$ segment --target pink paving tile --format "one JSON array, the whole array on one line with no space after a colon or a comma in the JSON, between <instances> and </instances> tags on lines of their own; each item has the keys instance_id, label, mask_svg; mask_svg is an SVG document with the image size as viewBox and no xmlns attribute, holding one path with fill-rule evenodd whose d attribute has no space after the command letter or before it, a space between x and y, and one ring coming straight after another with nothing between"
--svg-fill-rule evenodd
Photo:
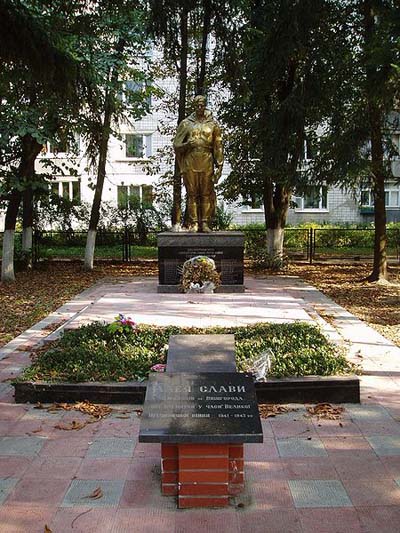
<instances>
[{"instance_id":1,"label":"pink paving tile","mask_svg":"<svg viewBox=\"0 0 400 533\"><path fill-rule=\"evenodd\" d=\"M382 463L386 469L388 473L388 477L397 478L395 479L400 479L400 456L387 456L385 457L381 457L380 459Z\"/></svg>"},{"instance_id":2,"label":"pink paving tile","mask_svg":"<svg viewBox=\"0 0 400 533\"><path fill-rule=\"evenodd\" d=\"M261 444L244 444L244 457L246 461L258 461L256 462L266 461L272 459L279 459L279 454L276 446L275 439L271 438L264 438L264 442Z\"/></svg>"},{"instance_id":3,"label":"pink paving tile","mask_svg":"<svg viewBox=\"0 0 400 533\"><path fill-rule=\"evenodd\" d=\"M299 514L303 533L359 533L363 532L359 518L355 509L347 508L324 508L312 509L308 508L306 509L300 509Z\"/></svg>"},{"instance_id":4,"label":"pink paving tile","mask_svg":"<svg viewBox=\"0 0 400 533\"><path fill-rule=\"evenodd\" d=\"M317 432L320 437L325 436L361 436L361 432L358 426L352 421L348 419L332 420L316 420L316 419L312 421Z\"/></svg>"},{"instance_id":5,"label":"pink paving tile","mask_svg":"<svg viewBox=\"0 0 400 533\"><path fill-rule=\"evenodd\" d=\"M151 478L144 480L135 480L126 482L124 488L120 503L120 508L134 508L151 507L151 502L155 493L160 493L160 483L154 483Z\"/></svg>"},{"instance_id":6,"label":"pink paving tile","mask_svg":"<svg viewBox=\"0 0 400 533\"><path fill-rule=\"evenodd\" d=\"M325 457L294 457L292 458L286 458L282 461L283 467L285 471L286 479L295 479L316 480L337 479L337 473L330 459Z\"/></svg>"},{"instance_id":7,"label":"pink paving tile","mask_svg":"<svg viewBox=\"0 0 400 533\"><path fill-rule=\"evenodd\" d=\"M54 438L46 442L41 449L40 456L67 457L79 457L83 458L88 450L90 439L86 438L78 438L70 436L69 437L59 438Z\"/></svg>"},{"instance_id":8,"label":"pink paving tile","mask_svg":"<svg viewBox=\"0 0 400 533\"><path fill-rule=\"evenodd\" d=\"M14 399L15 395L14 392L14 388L9 389L11 390L7 390L2 393L0 393L0 402L3 403L9 404L14 403Z\"/></svg>"},{"instance_id":9,"label":"pink paving tile","mask_svg":"<svg viewBox=\"0 0 400 533\"><path fill-rule=\"evenodd\" d=\"M62 479L52 480L54 479L47 479L23 478L16 486L5 502L6 505L17 506L15 505L34 506L41 506L39 507L59 505L70 483L70 480Z\"/></svg>"},{"instance_id":10,"label":"pink paving tile","mask_svg":"<svg viewBox=\"0 0 400 533\"><path fill-rule=\"evenodd\" d=\"M251 503L257 508L267 509L284 508L294 509L294 505L290 490L287 482L282 480L269 480L268 483L257 482L247 483L247 487L246 492L250 495Z\"/></svg>"},{"instance_id":11,"label":"pink paving tile","mask_svg":"<svg viewBox=\"0 0 400 533\"><path fill-rule=\"evenodd\" d=\"M138 427L134 424L133 424L131 419L121 420L113 418L109 418L104 420L99 423L99 432L102 437L114 436L117 437L129 437L136 438L138 434Z\"/></svg>"},{"instance_id":12,"label":"pink paving tile","mask_svg":"<svg viewBox=\"0 0 400 533\"><path fill-rule=\"evenodd\" d=\"M245 476L246 482L260 482L275 479L279 480L283 480L287 479L287 478L283 462L279 459L275 460L258 462L256 461L245 461Z\"/></svg>"},{"instance_id":13,"label":"pink paving tile","mask_svg":"<svg viewBox=\"0 0 400 533\"><path fill-rule=\"evenodd\" d=\"M63 509L58 509L55 515L48 525L51 530L55 533L107 533L111 531L117 509L106 509L86 507L78 507Z\"/></svg>"},{"instance_id":14,"label":"pink paving tile","mask_svg":"<svg viewBox=\"0 0 400 533\"><path fill-rule=\"evenodd\" d=\"M363 533L399 533L400 515L400 506L377 506L375 507L357 507L357 511L362 527Z\"/></svg>"},{"instance_id":15,"label":"pink paving tile","mask_svg":"<svg viewBox=\"0 0 400 533\"><path fill-rule=\"evenodd\" d=\"M1 533L43 533L46 524L49 524L56 509L49 507L34 507L30 506L28 507L21 505L17 507L8 505L0 507L0 529Z\"/></svg>"},{"instance_id":16,"label":"pink paving tile","mask_svg":"<svg viewBox=\"0 0 400 533\"><path fill-rule=\"evenodd\" d=\"M365 422L361 423L358 423L358 427L363 435L371 436L374 435L400 435L400 424L397 422L391 419L380 422L382 423L369 423Z\"/></svg>"},{"instance_id":17,"label":"pink paving tile","mask_svg":"<svg viewBox=\"0 0 400 533\"><path fill-rule=\"evenodd\" d=\"M155 476L157 471L160 471L160 458L154 458L140 459L134 458L131 462L127 474L127 480L145 480Z\"/></svg>"},{"instance_id":18,"label":"pink paving tile","mask_svg":"<svg viewBox=\"0 0 400 533\"><path fill-rule=\"evenodd\" d=\"M0 459L0 478L13 477L18 478L22 476L32 461L34 457L25 457L21 456L17 457L9 456L2 456Z\"/></svg>"},{"instance_id":19,"label":"pink paving tile","mask_svg":"<svg viewBox=\"0 0 400 533\"><path fill-rule=\"evenodd\" d=\"M30 436L51 437L55 431L54 426L54 422L39 420L28 420L24 421L20 420L13 424L10 428L8 435L11 436L23 436L27 435Z\"/></svg>"},{"instance_id":20,"label":"pink paving tile","mask_svg":"<svg viewBox=\"0 0 400 533\"><path fill-rule=\"evenodd\" d=\"M321 437L322 442L328 455L343 455L354 456L355 454L367 456L373 458L377 457L376 456L375 452L364 437L346 436L339 437Z\"/></svg>"},{"instance_id":21,"label":"pink paving tile","mask_svg":"<svg viewBox=\"0 0 400 533\"><path fill-rule=\"evenodd\" d=\"M276 438L281 438L301 436L311 436L316 435L316 432L311 421L306 419L294 420L281 419L277 418L271 420L271 426L274 434ZM298 414L299 418L303 415Z\"/></svg>"},{"instance_id":22,"label":"pink paving tile","mask_svg":"<svg viewBox=\"0 0 400 533\"><path fill-rule=\"evenodd\" d=\"M12 420L16 421L24 415L25 415L29 408L24 406L12 404L4 403L0 403L0 420Z\"/></svg>"},{"instance_id":23,"label":"pink paving tile","mask_svg":"<svg viewBox=\"0 0 400 533\"><path fill-rule=\"evenodd\" d=\"M157 443L137 443L134 450L133 458L148 458L152 457L159 458L161 457L161 445Z\"/></svg>"},{"instance_id":24,"label":"pink paving tile","mask_svg":"<svg viewBox=\"0 0 400 533\"><path fill-rule=\"evenodd\" d=\"M347 479L351 480L360 479L384 479L389 477L388 471L385 467L383 462L378 458L374 458L362 456L355 456L351 457L345 456L333 456L332 461L339 476L342 480Z\"/></svg>"},{"instance_id":25,"label":"pink paving tile","mask_svg":"<svg viewBox=\"0 0 400 533\"><path fill-rule=\"evenodd\" d=\"M377 479L363 480L353 480L343 480L342 482L354 506L375 506L400 505L400 488L393 480L387 479L375 480Z\"/></svg>"},{"instance_id":26,"label":"pink paving tile","mask_svg":"<svg viewBox=\"0 0 400 533\"><path fill-rule=\"evenodd\" d=\"M131 461L132 460L125 458L99 459L84 459L81 463L76 475L76 479L91 479L114 480L120 479L125 481Z\"/></svg>"},{"instance_id":27,"label":"pink paving tile","mask_svg":"<svg viewBox=\"0 0 400 533\"><path fill-rule=\"evenodd\" d=\"M237 514L234 509L228 509L208 510L197 509L189 511L177 511L175 518L176 522L175 533L186 533L223 532L228 532L237 533L240 531L239 526L239 522Z\"/></svg>"},{"instance_id":28,"label":"pink paving tile","mask_svg":"<svg viewBox=\"0 0 400 533\"><path fill-rule=\"evenodd\" d=\"M36 458L31 464L25 472L24 477L50 479L60 479L71 480L75 475L82 461L82 458L65 457L61 458L41 456Z\"/></svg>"},{"instance_id":29,"label":"pink paving tile","mask_svg":"<svg viewBox=\"0 0 400 533\"><path fill-rule=\"evenodd\" d=\"M155 509L119 509L116 513L114 519L114 524L112 528L112 533L132 533L136 531L142 533L171 533L175 531L175 521L177 513L173 511L166 511ZM192 521L190 532L195 533L197 528ZM187 517L192 513L185 513Z\"/></svg>"},{"instance_id":30,"label":"pink paving tile","mask_svg":"<svg viewBox=\"0 0 400 533\"><path fill-rule=\"evenodd\" d=\"M11 428L15 423L15 421L11 420L0 420L0 437L8 435L9 432Z\"/></svg>"},{"instance_id":31,"label":"pink paving tile","mask_svg":"<svg viewBox=\"0 0 400 533\"><path fill-rule=\"evenodd\" d=\"M257 510L245 510L238 513L239 529L241 533L301 533L301 528L299 516L297 511L288 509L283 510L275 509L273 511Z\"/></svg>"}]
</instances>

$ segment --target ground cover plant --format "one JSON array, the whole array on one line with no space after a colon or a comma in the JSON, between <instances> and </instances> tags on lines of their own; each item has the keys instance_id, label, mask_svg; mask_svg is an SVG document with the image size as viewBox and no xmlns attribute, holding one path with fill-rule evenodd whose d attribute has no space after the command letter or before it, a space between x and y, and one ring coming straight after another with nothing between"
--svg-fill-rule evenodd
<instances>
[{"instance_id":1,"label":"ground cover plant","mask_svg":"<svg viewBox=\"0 0 400 533\"><path fill-rule=\"evenodd\" d=\"M147 377L153 365L166 363L169 335L190 334L231 333L235 335L237 367L239 371L249 371L252 367L252 362L266 350L270 350L274 354L270 375L275 377L292 376L344 374L354 372L355 368L347 360L338 347L329 342L316 326L302 323L280 324L260 323L243 327L181 328L173 326L162 327L143 325L137 326L124 319L109 325L97 322L65 333L60 340L47 349L38 353L30 367L25 370L20 380L37 380L74 382L91 381L110 381L141 380Z\"/></svg>"}]
</instances>

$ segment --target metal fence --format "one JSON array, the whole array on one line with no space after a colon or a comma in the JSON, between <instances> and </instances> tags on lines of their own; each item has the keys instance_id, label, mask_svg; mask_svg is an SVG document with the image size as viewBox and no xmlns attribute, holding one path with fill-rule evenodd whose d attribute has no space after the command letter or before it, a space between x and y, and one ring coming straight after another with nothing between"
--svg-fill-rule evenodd
<instances>
[{"instance_id":1,"label":"metal fence","mask_svg":"<svg viewBox=\"0 0 400 533\"><path fill-rule=\"evenodd\" d=\"M305 261L311 263L315 261L344 260L369 260L373 258L374 240L374 229L326 228L286 228L284 234L284 251L291 259ZM117 232L98 230L96 240L95 259L117 260L127 262L140 258L157 258L157 234L153 232L138 234L127 229ZM87 232L79 231L35 231L33 239L33 261L52 259L83 259L85 250ZM266 231L258 228L242 228L245 235L245 256L251 256L251 250L264 247L266 240ZM388 256L399 261L400 251L400 228L389 228L387 230L388 246ZM17 260L21 251L21 234L16 232L15 247L15 255ZM0 232L0 254L1 252L2 236Z\"/></svg>"}]
</instances>

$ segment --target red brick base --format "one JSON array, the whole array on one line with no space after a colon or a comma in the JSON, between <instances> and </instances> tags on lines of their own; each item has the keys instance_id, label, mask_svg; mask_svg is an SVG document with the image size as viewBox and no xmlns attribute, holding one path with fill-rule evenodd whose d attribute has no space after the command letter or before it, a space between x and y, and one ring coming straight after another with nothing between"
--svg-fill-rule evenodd
<instances>
[{"instance_id":1,"label":"red brick base","mask_svg":"<svg viewBox=\"0 0 400 533\"><path fill-rule=\"evenodd\" d=\"M244 489L243 454L243 444L162 444L162 494L167 495L178 495L178 508L201 507L219 507L228 506L230 496L236 495Z\"/></svg>"}]
</instances>

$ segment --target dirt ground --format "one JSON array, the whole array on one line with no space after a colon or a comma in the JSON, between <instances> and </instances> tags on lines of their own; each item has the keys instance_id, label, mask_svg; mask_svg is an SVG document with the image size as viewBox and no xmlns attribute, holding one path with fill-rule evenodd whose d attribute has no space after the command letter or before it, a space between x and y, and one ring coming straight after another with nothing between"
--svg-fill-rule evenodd
<instances>
[{"instance_id":1,"label":"dirt ground","mask_svg":"<svg viewBox=\"0 0 400 533\"><path fill-rule=\"evenodd\" d=\"M97 264L93 272L83 272L80 263L68 262L57 262L40 265L38 269L27 273L18 273L16 282L12 284L0 284L0 347L60 306L66 301L102 278L117 278L141 275L155 275L157 271L157 261L144 261L136 264L115 264L107 263ZM308 281L352 313L368 323L386 337L400 346L400 266L392 267L390 271L390 281L386 283L369 283L361 280L370 273L370 266L363 264L342 265L312 264L291 264L286 274L299 276Z\"/></svg>"}]
</instances>

